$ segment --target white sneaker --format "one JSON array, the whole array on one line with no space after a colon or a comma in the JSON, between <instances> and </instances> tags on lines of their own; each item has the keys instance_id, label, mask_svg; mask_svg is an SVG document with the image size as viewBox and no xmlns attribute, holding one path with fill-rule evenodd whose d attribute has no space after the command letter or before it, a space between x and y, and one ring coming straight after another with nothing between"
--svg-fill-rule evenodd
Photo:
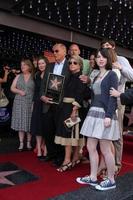
<instances>
[{"instance_id":1,"label":"white sneaker","mask_svg":"<svg viewBox=\"0 0 133 200\"><path fill-rule=\"evenodd\" d=\"M82 184L88 184L94 186L98 185L97 179L96 181L91 180L90 176L86 175L88 176L83 177L79 177L75 180L79 183Z\"/></svg>"},{"instance_id":2,"label":"white sneaker","mask_svg":"<svg viewBox=\"0 0 133 200\"><path fill-rule=\"evenodd\" d=\"M95 189L99 190L104 191L112 189L115 189L116 187L116 183L114 182L113 184L110 179L105 179L107 180L102 181L100 184L95 186Z\"/></svg>"}]
</instances>

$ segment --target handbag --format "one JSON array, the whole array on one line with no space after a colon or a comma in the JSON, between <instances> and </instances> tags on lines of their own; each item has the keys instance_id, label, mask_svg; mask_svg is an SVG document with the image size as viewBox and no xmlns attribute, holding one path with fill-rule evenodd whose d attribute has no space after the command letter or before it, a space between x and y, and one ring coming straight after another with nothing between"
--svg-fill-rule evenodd
<instances>
[{"instance_id":1,"label":"handbag","mask_svg":"<svg viewBox=\"0 0 133 200\"><path fill-rule=\"evenodd\" d=\"M81 120L78 116L76 119L76 121L72 121L72 119L70 118L66 119L64 122L67 127L70 128L79 123Z\"/></svg>"},{"instance_id":2,"label":"handbag","mask_svg":"<svg viewBox=\"0 0 133 200\"><path fill-rule=\"evenodd\" d=\"M6 107L9 103L9 101L4 93L5 92L1 89L1 85L0 88L0 107Z\"/></svg>"}]
</instances>

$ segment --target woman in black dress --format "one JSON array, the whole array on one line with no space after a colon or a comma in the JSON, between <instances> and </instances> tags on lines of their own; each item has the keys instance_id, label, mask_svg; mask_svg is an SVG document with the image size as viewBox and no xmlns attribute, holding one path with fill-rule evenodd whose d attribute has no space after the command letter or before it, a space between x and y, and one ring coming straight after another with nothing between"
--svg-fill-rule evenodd
<instances>
[{"instance_id":1,"label":"woman in black dress","mask_svg":"<svg viewBox=\"0 0 133 200\"><path fill-rule=\"evenodd\" d=\"M79 135L79 127L80 123L78 123L71 128L69 128L65 125L64 121L69 118L74 122L76 121L78 114L81 119L80 112L80 111L82 104L83 98L86 87L86 83L85 85L79 78L81 74L81 69L83 65L82 58L78 56L72 56L69 60L69 67L71 74L69 79L65 86L64 91L64 96L62 104L60 106L59 113L58 126L55 138L55 143L58 144L65 146L65 157L63 162L60 168L56 169L61 172L62 172L67 170L74 166L80 162L79 155L79 147L83 147L84 145L84 141L83 137Z\"/></svg>"},{"instance_id":2,"label":"woman in black dress","mask_svg":"<svg viewBox=\"0 0 133 200\"><path fill-rule=\"evenodd\" d=\"M46 66L48 62L47 58L43 57L45 56L40 56L38 59L38 65L39 71L36 72L34 79L35 85L35 89L33 99L33 109L31 123L31 131L32 135L36 136L36 146L37 156L39 160L43 159L47 152L46 153L46 148L44 144L43 133L42 120L41 116L42 108L42 103L40 99L40 90L41 82L45 72Z\"/></svg>"}]
</instances>

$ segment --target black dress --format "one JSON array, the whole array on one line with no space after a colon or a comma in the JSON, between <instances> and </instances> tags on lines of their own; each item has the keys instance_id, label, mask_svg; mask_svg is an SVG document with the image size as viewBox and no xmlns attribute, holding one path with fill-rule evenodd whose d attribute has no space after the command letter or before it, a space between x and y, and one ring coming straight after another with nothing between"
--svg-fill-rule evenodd
<instances>
[{"instance_id":1,"label":"black dress","mask_svg":"<svg viewBox=\"0 0 133 200\"><path fill-rule=\"evenodd\" d=\"M79 129L78 132L78 137L75 130L75 126L74 128L67 128L65 124L64 125L64 120L65 120L70 117L74 105L72 104L74 103L68 103L62 102L59 109L58 114L58 121L56 134L55 139L55 143L58 144L65 145L78 146L82 146L84 145L84 141L81 135L79 135ZM64 97L67 98L71 98L75 99L74 102L77 102L79 105L80 103L81 108L79 108L79 117L82 119L81 113L82 105L84 94L86 90L86 84L82 83L79 78L79 77L81 74L81 72L77 72L79 73L71 74L69 79L65 86L64 91ZM80 129L81 125L82 122L79 123L79 127Z\"/></svg>"},{"instance_id":2,"label":"black dress","mask_svg":"<svg viewBox=\"0 0 133 200\"><path fill-rule=\"evenodd\" d=\"M34 106L33 104L33 109L31 121L31 134L37 136L42 136L42 116L41 118L42 114L41 116L42 112L42 101L40 99L40 93L41 79L42 81L41 77L41 73L40 72L36 72L34 79L35 85L35 87L33 99Z\"/></svg>"}]
</instances>

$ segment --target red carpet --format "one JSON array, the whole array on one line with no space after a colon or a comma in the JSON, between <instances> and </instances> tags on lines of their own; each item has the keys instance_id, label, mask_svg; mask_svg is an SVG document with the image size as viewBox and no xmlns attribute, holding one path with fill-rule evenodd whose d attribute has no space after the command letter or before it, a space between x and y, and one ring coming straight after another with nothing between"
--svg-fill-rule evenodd
<instances>
[{"instance_id":1,"label":"red carpet","mask_svg":"<svg viewBox=\"0 0 133 200\"><path fill-rule=\"evenodd\" d=\"M88 168L89 170L88 164L81 164L77 167L69 171L62 173L57 172L55 168L53 166L52 167L50 162L48 163L41 162L36 159L36 155L32 152L24 152L20 153L16 153L6 154L0 155L0 161L1 163L9 161L34 174L35 175L40 177L38 180L20 185L18 185L3 189L0 189L0 199L3 200L26 200L24 199L31 200L45 200L51 197L53 197L63 193L75 190L81 187L85 187L80 185L75 182L76 177L88 174ZM120 173L120 175L125 173L129 171L133 171L133 156L131 151L133 147L133 142L127 141L125 139L124 145L123 164L122 169Z\"/></svg>"}]
</instances>

